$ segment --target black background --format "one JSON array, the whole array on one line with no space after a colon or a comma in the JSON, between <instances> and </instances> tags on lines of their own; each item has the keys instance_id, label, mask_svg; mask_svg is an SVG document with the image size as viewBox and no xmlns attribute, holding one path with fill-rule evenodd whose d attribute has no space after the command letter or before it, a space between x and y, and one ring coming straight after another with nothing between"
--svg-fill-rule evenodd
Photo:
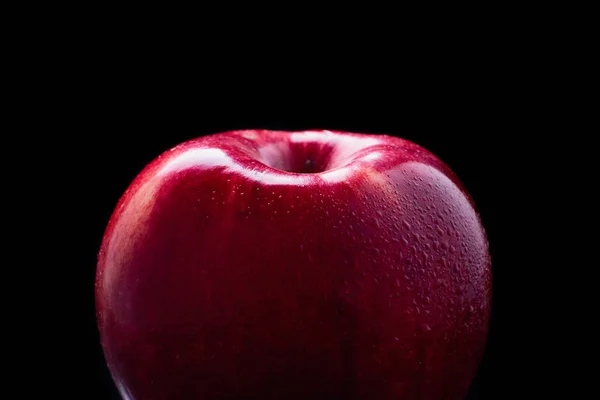
<instances>
[{"instance_id":1,"label":"black background","mask_svg":"<svg viewBox=\"0 0 600 400\"><path fill-rule=\"evenodd\" d=\"M503 275L502 245L496 220L497 162L497 142L502 129L497 110L481 99L459 100L443 103L416 100L411 106L383 101L374 103L367 99L357 102L348 99L345 95L333 97L328 93L309 94L301 101L276 93L266 103L261 96L250 94L190 101L172 98L145 89L130 91L122 89L108 101L94 101L78 108L83 125L71 162L76 164L67 183L73 194L69 210L77 215L73 237L74 248L72 265L67 272L75 290L68 301L75 328L73 335L76 345L75 360L67 373L78 377L86 398L113 399L119 398L104 361L96 325L93 294L96 256L107 222L119 198L132 180L147 163L164 151L183 141L204 135L234 129L280 129L285 130L326 129L395 135L415 142L430 150L444 161L455 171L471 194L478 208L490 242L494 277L494 295L491 328L486 353L468 399L472 400L497 398L504 385L502 361L503 351L503 300L507 291Z\"/></svg>"},{"instance_id":2,"label":"black background","mask_svg":"<svg viewBox=\"0 0 600 400\"><path fill-rule=\"evenodd\" d=\"M227 130L257 128L295 130L319 128L401 136L424 146L445 161L460 177L479 209L491 245L494 282L492 321L488 346L469 399L545 398L539 392L555 393L558 385L566 385L568 394L579 385L581 364L559 362L559 354L574 353L571 346L580 340L591 314L578 321L572 314L581 304L566 309L567 277L586 281L588 263L541 261L542 254L555 259L555 248L539 238L542 229L562 242L564 236L586 237L577 230L562 231L554 225L558 220L589 219L587 210L581 219L577 213L596 197L581 194L564 167L565 148L579 129L562 104L574 102L578 95L562 95L561 86L579 88L580 64L556 47L577 48L560 18L542 18L543 8L529 14L519 8L497 7L488 13L462 12L459 19L442 10L429 11L411 25L412 14L389 13L394 22L378 21L373 37L367 24L338 16L343 25L331 37L321 30L332 20L316 25L272 18L267 25L245 17L253 25L241 34L233 32L234 21L210 26L213 16L206 13L203 20L180 24L172 32L162 18L145 18L137 12L127 16L118 8L97 9L73 18L72 9L54 18L42 10L37 21L29 11L24 15L39 30L29 29L26 23L8 39L19 51L5 63L14 68L5 78L17 88L6 96L5 115L16 122L7 128L4 152L5 199L19 203L24 209L4 207L6 219L17 218L17 228L7 234L24 244L24 249L8 247L3 271L23 273L19 280L4 277L8 308L18 315L4 325L24 343L4 341L17 356L12 368L26 382L17 388L24 393L37 389L57 398L117 399L117 393L104 362L96 325L93 292L97 253L104 230L117 201L137 173L158 154L187 139ZM574 212L561 205L545 210L557 191L577 200ZM265 50L260 45L291 32L299 35ZM565 384L565 370L575 371L577 384ZM577 142L578 166L588 139ZM552 226L546 230L533 216L536 212ZM315 33L319 47L307 40L306 33ZM579 337L568 341L562 331L573 331ZM560 61L574 63L575 70L564 70ZM542 20L557 31L535 25ZM265 38L252 37L262 27ZM549 142L560 148L549 152ZM30 34L27 44L17 42Z\"/></svg>"},{"instance_id":3,"label":"black background","mask_svg":"<svg viewBox=\"0 0 600 400\"><path fill-rule=\"evenodd\" d=\"M174 19L179 29L170 32L163 19L145 18L138 12L126 15L119 9L107 8L110 17L92 20L103 13L99 8L73 19L71 9L55 19L41 10L37 30L25 28L8 38L18 54L6 58L13 71L5 76L17 89L6 95L5 115L16 122L7 128L4 149L4 197L25 209L4 207L6 220L17 219L17 227L6 233L24 244L24 249L7 247L4 263L7 309L18 315L3 326L21 340L4 342L17 356L13 364L5 363L26 381L17 388L24 393L39 389L51 397L83 399L117 399L117 393L104 362L96 325L93 292L97 253L106 224L121 194L140 170L160 153L187 139L231 129L326 129L397 135L421 144L445 161L458 175L476 202L490 241L494 280L492 320L488 346L469 399L548 398L540 392L556 394L561 385L572 399L582 380L583 363L560 361L565 354L588 355L588 342L581 337L593 313L575 317L582 304L567 305L568 290L580 291L580 281L588 281L589 261L577 261L556 259L565 237L586 238L579 229L565 231L557 226L564 220L591 220L588 204L596 198L581 191L563 159L570 153L576 156L578 169L588 140L574 140L575 133L590 131L575 126L580 117L579 94L561 92L561 88L589 88L575 54L581 52L559 18L543 18L544 8L525 14L521 8L497 7L488 13L462 12L459 19L442 10L429 11L411 25L412 14L389 13L394 22L378 21L375 36L367 25L340 16L332 38L320 29L331 23L310 24L272 18L267 25L245 17L253 26L239 34L230 29L236 25L232 20L212 28L212 14L190 24ZM561 204L546 209L558 192L577 201L572 210ZM260 45L291 32L299 35L263 51ZM560 243L555 247L539 236L542 230ZM307 33L315 33L319 47L305 39ZM578 110L575 118L564 103L572 103ZM568 371L577 376L572 385L565 377ZM30 12L24 13L31 24L38 24ZM573 344L584 344L584 351L575 352ZM574 151L565 150L570 141L577 143ZM250 35L263 28L265 38ZM18 280L11 277L13 271L23 274ZM575 69L564 69L563 62L572 64ZM582 186L593 189L593 179ZM17 42L30 34L27 44ZM553 28L536 26L540 21ZM7 378L7 389L15 385Z\"/></svg>"}]
</instances>

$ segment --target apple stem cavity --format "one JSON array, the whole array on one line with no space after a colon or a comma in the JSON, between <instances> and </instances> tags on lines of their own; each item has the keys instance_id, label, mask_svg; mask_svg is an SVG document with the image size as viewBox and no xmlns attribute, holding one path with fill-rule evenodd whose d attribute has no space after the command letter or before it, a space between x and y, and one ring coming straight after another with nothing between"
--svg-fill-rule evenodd
<instances>
[{"instance_id":1,"label":"apple stem cavity","mask_svg":"<svg viewBox=\"0 0 600 400\"><path fill-rule=\"evenodd\" d=\"M292 173L307 174L314 174L324 172L336 167L331 161L334 148L330 143L316 142L303 142L299 143L289 142L284 142L267 145L260 149L263 161L266 165L279 170Z\"/></svg>"}]
</instances>

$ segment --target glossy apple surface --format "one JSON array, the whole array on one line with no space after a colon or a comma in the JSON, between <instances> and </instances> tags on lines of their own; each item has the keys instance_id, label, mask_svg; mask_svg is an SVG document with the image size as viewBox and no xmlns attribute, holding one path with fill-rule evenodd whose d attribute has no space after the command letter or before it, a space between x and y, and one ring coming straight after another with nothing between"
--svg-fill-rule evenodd
<instances>
[{"instance_id":1,"label":"glossy apple surface","mask_svg":"<svg viewBox=\"0 0 600 400\"><path fill-rule=\"evenodd\" d=\"M100 251L96 279L96 301L98 325L108 366L124 399L461 399L465 397L480 361L487 334L491 295L491 267L486 236L473 203L452 171L436 157L418 145L395 137L323 131L289 132L261 131L237 131L217 134L186 142L159 156L140 173L121 198L109 222Z\"/></svg>"}]
</instances>

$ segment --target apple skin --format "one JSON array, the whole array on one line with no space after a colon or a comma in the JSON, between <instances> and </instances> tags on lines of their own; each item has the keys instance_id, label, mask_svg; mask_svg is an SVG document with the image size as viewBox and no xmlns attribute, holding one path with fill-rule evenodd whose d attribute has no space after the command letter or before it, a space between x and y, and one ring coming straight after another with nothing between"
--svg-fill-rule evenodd
<instances>
[{"instance_id":1,"label":"apple skin","mask_svg":"<svg viewBox=\"0 0 600 400\"><path fill-rule=\"evenodd\" d=\"M95 290L98 326L107 364L124 399L464 399L474 377L485 346L491 302L491 266L486 235L473 202L453 172L433 154L411 142L390 136L324 131L289 132L248 130L219 133L186 142L159 156L139 174L121 198L109 222L99 253Z\"/></svg>"}]
</instances>

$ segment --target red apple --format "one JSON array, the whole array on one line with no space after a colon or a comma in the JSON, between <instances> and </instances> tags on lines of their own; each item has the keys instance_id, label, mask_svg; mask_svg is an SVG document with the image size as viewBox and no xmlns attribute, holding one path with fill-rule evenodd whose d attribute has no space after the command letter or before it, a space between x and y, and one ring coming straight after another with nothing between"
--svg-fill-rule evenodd
<instances>
[{"instance_id":1,"label":"red apple","mask_svg":"<svg viewBox=\"0 0 600 400\"><path fill-rule=\"evenodd\" d=\"M487 334L491 295L491 267L486 236L472 200L451 170L434 155L410 141L388 136L324 131L287 132L247 130L215 134L186 142L162 154L144 169L123 195L109 222L99 254L96 283L96 304L99 329L107 363L122 396L127 399L461 399L466 395L482 355Z\"/></svg>"}]
</instances>

